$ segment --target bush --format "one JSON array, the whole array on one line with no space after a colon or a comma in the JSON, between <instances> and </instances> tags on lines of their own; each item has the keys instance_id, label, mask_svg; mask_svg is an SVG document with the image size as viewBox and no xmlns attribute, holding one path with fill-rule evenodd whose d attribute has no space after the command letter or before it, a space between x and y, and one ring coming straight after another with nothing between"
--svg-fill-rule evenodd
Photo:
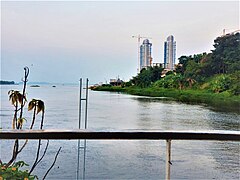
<instances>
[{"instance_id":1,"label":"bush","mask_svg":"<svg viewBox=\"0 0 240 180\"><path fill-rule=\"evenodd\" d=\"M166 76L160 80L156 82L155 81L154 87L156 87L169 88L182 89L186 82L185 81L184 77L180 74L171 74Z\"/></svg>"},{"instance_id":2,"label":"bush","mask_svg":"<svg viewBox=\"0 0 240 180\"><path fill-rule=\"evenodd\" d=\"M218 93L225 91L230 89L231 81L231 79L229 75L226 75L223 74L215 76L211 82L210 83L210 87L213 92Z\"/></svg>"},{"instance_id":3,"label":"bush","mask_svg":"<svg viewBox=\"0 0 240 180\"><path fill-rule=\"evenodd\" d=\"M230 75L231 80L232 82L230 86L230 90L233 95L240 95L240 71L236 71L236 72Z\"/></svg>"},{"instance_id":4,"label":"bush","mask_svg":"<svg viewBox=\"0 0 240 180\"><path fill-rule=\"evenodd\" d=\"M4 165L5 164L0 164L0 179L7 180L18 180L22 179L23 180L32 180L37 179L37 176L31 175L30 176L28 170L23 171L19 169L24 166L30 166L23 161L19 161L13 164L13 165L6 168Z\"/></svg>"}]
</instances>

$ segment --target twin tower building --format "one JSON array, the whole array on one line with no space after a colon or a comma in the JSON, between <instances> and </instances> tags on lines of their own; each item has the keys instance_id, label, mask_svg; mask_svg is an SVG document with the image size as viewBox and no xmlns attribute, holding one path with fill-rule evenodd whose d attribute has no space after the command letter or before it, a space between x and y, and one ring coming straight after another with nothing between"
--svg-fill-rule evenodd
<instances>
[{"instance_id":1,"label":"twin tower building","mask_svg":"<svg viewBox=\"0 0 240 180\"><path fill-rule=\"evenodd\" d=\"M164 43L164 64L156 63L155 64L156 65L161 66L166 69L171 70L175 69L174 68L175 63L176 59L176 41L174 41L174 37L171 35L169 36L168 36L166 41ZM141 69L146 68L154 65L152 62L152 58L151 53L152 43L150 43L148 39L145 39L140 47L140 70L143 70Z\"/></svg>"}]
</instances>

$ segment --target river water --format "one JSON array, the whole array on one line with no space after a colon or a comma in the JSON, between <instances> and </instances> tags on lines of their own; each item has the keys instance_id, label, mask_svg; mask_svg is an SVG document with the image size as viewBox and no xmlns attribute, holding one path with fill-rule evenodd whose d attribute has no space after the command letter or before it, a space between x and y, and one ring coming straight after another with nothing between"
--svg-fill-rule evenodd
<instances>
[{"instance_id":1,"label":"river water","mask_svg":"<svg viewBox=\"0 0 240 180\"><path fill-rule=\"evenodd\" d=\"M152 98L135 96L124 94L105 92L99 92L89 91L88 118L88 129L97 130L156 130L239 130L239 124L240 116L238 113L226 112L218 112L209 107L202 105L193 105L170 101L165 101L160 98ZM143 140L139 141L113 140L102 141L96 140L87 141L85 160L85 171L83 171L83 149L80 153L80 177L85 177L85 179L165 179L165 151L166 146L165 141L149 141ZM239 142L199 141L172 141L172 156L171 179L239 179L240 169L240 149ZM79 90L78 86L70 86L58 85L57 87L47 86L42 86L38 88L28 87L27 92L27 97L29 101L33 98L41 99L45 102L46 110L44 129L76 129L78 126L78 106ZM50 166L59 147L63 147L54 167L48 176L48 179L76 179L77 165L77 141L71 140L51 140L46 155L34 172L41 179ZM11 121L14 108L9 104L7 92L11 89L21 90L21 85L14 86L1 86L1 95L0 126L3 129L11 129ZM19 155L18 160L23 160L32 165L36 152L37 141L31 140L21 154ZM0 158L5 162L10 159L13 145L13 141L1 140L0 147ZM24 116L27 120L24 127L29 127L32 114L25 109ZM40 114L35 125L39 126L40 118ZM43 146L46 142L47 141L43 141Z\"/></svg>"}]
</instances>

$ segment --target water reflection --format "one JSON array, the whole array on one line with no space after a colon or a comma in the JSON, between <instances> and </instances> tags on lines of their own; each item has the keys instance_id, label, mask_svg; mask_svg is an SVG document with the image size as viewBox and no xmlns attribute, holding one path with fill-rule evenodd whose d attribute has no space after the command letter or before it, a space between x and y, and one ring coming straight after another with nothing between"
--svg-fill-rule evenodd
<instances>
[{"instance_id":1,"label":"water reflection","mask_svg":"<svg viewBox=\"0 0 240 180\"><path fill-rule=\"evenodd\" d=\"M220 130L239 130L240 128L240 116L236 114L232 113L227 114L220 112L222 113L211 112L211 111L207 114L207 118L210 120L208 122L210 127L213 129Z\"/></svg>"},{"instance_id":2,"label":"water reflection","mask_svg":"<svg viewBox=\"0 0 240 180\"><path fill-rule=\"evenodd\" d=\"M239 121L240 115L236 113L226 113L214 111L203 105L193 105L170 101L163 98L151 98L104 92L97 92L89 91L89 129L103 130L116 129L114 130L135 129L183 130L239 130ZM88 145L86 151L86 179L163 179L165 176L165 141L88 141ZM239 179L239 143L208 141L173 141L172 146L173 150L172 155L172 178L179 179ZM57 86L56 88L48 87L33 88L28 91L28 98L37 97L45 100L46 108L46 129L75 129L78 125L78 87ZM50 161L41 163L35 172L41 176L49 165L58 147L62 146L62 150L57 161L57 165L49 175L49 179L76 179L77 155L77 141L50 141L49 154L45 157ZM5 129L11 129L12 108L8 100L7 93L9 89L15 89L17 88L8 86L2 89L1 96L1 110L0 115L1 127ZM33 140L31 141L18 159L23 160L30 164L34 161L29 156L35 152ZM11 155L11 147L8 141L0 141L0 156L5 162Z\"/></svg>"},{"instance_id":3,"label":"water reflection","mask_svg":"<svg viewBox=\"0 0 240 180\"><path fill-rule=\"evenodd\" d=\"M239 178L240 167L239 156L240 147L238 142L224 142L216 141L218 142L211 143L208 148L210 153L214 160L214 164L215 168L222 172L229 179L235 179L238 177ZM236 173L237 176L234 175L236 174L232 172L236 172Z\"/></svg>"}]
</instances>

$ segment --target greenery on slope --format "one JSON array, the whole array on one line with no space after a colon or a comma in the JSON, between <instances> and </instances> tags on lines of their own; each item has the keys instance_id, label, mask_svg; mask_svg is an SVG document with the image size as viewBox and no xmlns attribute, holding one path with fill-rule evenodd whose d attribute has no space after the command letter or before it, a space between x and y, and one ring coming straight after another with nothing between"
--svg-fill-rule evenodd
<instances>
[{"instance_id":1,"label":"greenery on slope","mask_svg":"<svg viewBox=\"0 0 240 180\"><path fill-rule=\"evenodd\" d=\"M140 73L129 81L122 85L122 87L111 87L107 86L103 87L98 87L97 90L106 90L122 92L126 92L131 94L151 96L170 97L183 102L188 102L205 103L213 105L228 105L235 106L238 110L240 106L240 33L235 34L227 35L222 37L218 37L214 42L215 49L210 53L205 53L188 56L182 56L178 59L179 63L176 67L174 71L167 72L164 77L162 75L163 69L159 67L150 67L146 69L142 69Z\"/></svg>"}]
</instances>

